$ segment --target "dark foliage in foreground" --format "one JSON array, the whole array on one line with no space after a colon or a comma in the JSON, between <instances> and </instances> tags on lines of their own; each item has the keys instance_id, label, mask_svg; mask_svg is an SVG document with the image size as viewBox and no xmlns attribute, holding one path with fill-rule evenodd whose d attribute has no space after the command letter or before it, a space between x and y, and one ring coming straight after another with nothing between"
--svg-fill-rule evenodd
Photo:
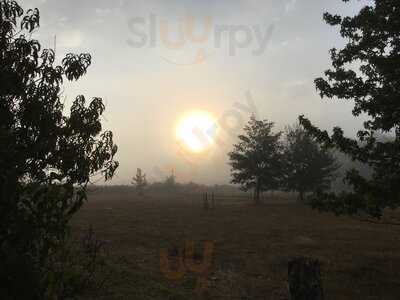
<instances>
[{"instance_id":1,"label":"dark foliage in foreground","mask_svg":"<svg viewBox=\"0 0 400 300\"><path fill-rule=\"evenodd\" d=\"M85 74L91 62L91 56L87 54L69 54L57 65L54 51L50 49L41 49L40 43L29 36L39 27L40 16L38 9L25 11L14 1L4 0L0 2L0 169L0 292L2 299L62 299L56 287L63 285L59 276L54 276L54 257L68 242L68 223L86 199L86 185L94 174L100 173L107 179L111 178L119 164L113 160L117 149L113 142L112 132L103 132L100 120L104 107L101 98L95 98L88 103L84 96L79 96L73 101L70 111L66 113L61 99L63 82L77 80Z\"/></svg>"},{"instance_id":2,"label":"dark foliage in foreground","mask_svg":"<svg viewBox=\"0 0 400 300\"><path fill-rule=\"evenodd\" d=\"M324 19L330 25L340 27L340 33L348 42L342 50L331 49L332 69L325 72L325 78L319 78L315 80L316 86L322 97L335 98L354 101L353 116L367 115L369 119L364 124L364 129L357 133L358 140L346 138L341 128L335 127L331 136L325 131L318 129L307 119L301 116L300 121L307 131L328 147L334 147L348 155L354 160L370 165L373 170L372 179L361 176L357 170L348 170L345 180L353 189L353 193L343 193L339 195L329 194L321 194L314 198L314 206L320 209L333 211L339 214L357 214L363 212L373 217L379 218L385 208L397 208L400 204L400 69L400 1L375 0L372 5L367 5L357 14L353 17L346 17L324 13ZM394 139L387 141L379 141L376 136L382 133L394 133Z\"/></svg>"}]
</instances>

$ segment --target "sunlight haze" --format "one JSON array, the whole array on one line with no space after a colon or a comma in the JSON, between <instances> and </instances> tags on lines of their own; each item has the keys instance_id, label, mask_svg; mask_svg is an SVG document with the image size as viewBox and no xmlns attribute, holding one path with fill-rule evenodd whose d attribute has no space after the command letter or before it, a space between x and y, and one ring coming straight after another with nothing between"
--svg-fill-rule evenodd
<instances>
[{"instance_id":1,"label":"sunlight haze","mask_svg":"<svg viewBox=\"0 0 400 300\"><path fill-rule=\"evenodd\" d=\"M226 153L230 151L235 138L252 114L276 122L276 130L282 130L285 125L295 123L299 114L304 114L321 127L330 130L339 118L347 134L353 135L363 121L354 119L351 114L351 105L320 100L313 83L329 66L329 49L343 44L335 29L323 23L322 14L325 10L353 14L359 3L346 4L329 0L283 0L163 1L159 0L141 1L126 1L82 0L78 1L30 0L25 2L25 7L40 7L42 24L40 31L32 35L42 41L44 47L56 47L58 60L69 52L87 52L93 55L93 63L84 79L77 83L69 84L64 92L66 104L71 103L78 93L83 93L89 99L97 95L105 100L106 110L103 126L114 132L119 151L117 157L121 164L112 184L128 184L138 167L144 170L150 181L163 180L174 169L178 180L184 182L193 181L201 183L229 183L229 170ZM189 152L183 150L177 135L177 126L187 114L194 111L203 111L211 114L218 128L218 142L206 140L214 145L205 145L183 129L178 130ZM188 119L185 127L200 121L201 130L212 121Z\"/></svg>"}]
</instances>

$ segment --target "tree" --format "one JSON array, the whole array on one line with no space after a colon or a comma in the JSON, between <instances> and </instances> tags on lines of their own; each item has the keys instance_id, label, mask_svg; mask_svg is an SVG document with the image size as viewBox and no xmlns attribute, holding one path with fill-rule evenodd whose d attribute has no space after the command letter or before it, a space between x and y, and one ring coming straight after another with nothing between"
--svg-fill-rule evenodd
<instances>
[{"instance_id":1,"label":"tree","mask_svg":"<svg viewBox=\"0 0 400 300\"><path fill-rule=\"evenodd\" d=\"M143 195L143 191L144 189L147 185L146 174L142 173L142 171L139 167L135 176L135 177L132 178L132 183L136 189L138 191L139 195Z\"/></svg>"},{"instance_id":2,"label":"tree","mask_svg":"<svg viewBox=\"0 0 400 300\"><path fill-rule=\"evenodd\" d=\"M258 120L253 116L244 128L244 134L238 136L239 142L233 146L233 151L228 154L231 167L232 183L240 184L244 192L254 188L255 196L255 201L258 205L260 201L260 195L262 191L273 190L279 186L282 174L282 146L280 142L281 133L273 133L273 129L274 123L270 122L266 120L262 121Z\"/></svg>"},{"instance_id":3,"label":"tree","mask_svg":"<svg viewBox=\"0 0 400 300\"><path fill-rule=\"evenodd\" d=\"M353 17L346 17L324 13L324 19L329 25L340 26L340 35L348 41L342 50L331 49L332 69L325 72L325 78L319 78L314 81L321 97L342 99L354 102L353 115L358 116L362 114L368 116L368 120L364 124L364 128L357 133L357 140L345 137L342 128L335 127L331 136L325 131L318 129L306 117L301 116L300 121L307 131L327 146L334 147L347 154L354 160L370 165L373 170L372 178L368 179L363 177L355 170L348 170L345 181L354 188L352 193L344 193L340 195L321 195L315 202L315 206L321 209L334 211L339 214L355 214L364 212L373 217L379 218L386 207L394 208L400 205L400 87L399 65L400 61L400 1L376 0L370 5L366 5ZM378 141L375 134L392 133L395 137L390 141Z\"/></svg>"},{"instance_id":4,"label":"tree","mask_svg":"<svg viewBox=\"0 0 400 300\"><path fill-rule=\"evenodd\" d=\"M77 96L67 113L62 100L62 85L64 81L76 81L85 74L91 62L91 56L87 54L69 54L57 65L54 51L50 49L42 49L39 42L31 38L31 34L39 27L40 15L38 9L24 11L16 1L2 0L0 5L0 172L0 292L2 299L62 299L56 289L66 283L58 281L63 276L56 276L57 263L53 264L54 257L68 238L68 225L71 218L79 209L86 199L86 187L93 175L102 174L106 180L111 179L119 164L114 159L117 149L113 142L113 134L108 131L103 131L100 120L105 108L101 98L94 98L87 104L84 96Z\"/></svg>"},{"instance_id":5,"label":"tree","mask_svg":"<svg viewBox=\"0 0 400 300\"><path fill-rule=\"evenodd\" d=\"M305 193L310 192L322 191L329 188L335 172L339 167L334 156L329 150L325 149L318 144L313 137L308 134L298 123L297 125L287 127L285 134L285 153L286 177L285 182L286 188L290 191L295 191L299 193L299 199L303 202Z\"/></svg>"},{"instance_id":6,"label":"tree","mask_svg":"<svg viewBox=\"0 0 400 300\"><path fill-rule=\"evenodd\" d=\"M176 175L175 177L174 173L172 169L171 175L167 176L167 177L163 183L164 188L169 191L173 191L175 190L177 186L176 181Z\"/></svg>"}]
</instances>

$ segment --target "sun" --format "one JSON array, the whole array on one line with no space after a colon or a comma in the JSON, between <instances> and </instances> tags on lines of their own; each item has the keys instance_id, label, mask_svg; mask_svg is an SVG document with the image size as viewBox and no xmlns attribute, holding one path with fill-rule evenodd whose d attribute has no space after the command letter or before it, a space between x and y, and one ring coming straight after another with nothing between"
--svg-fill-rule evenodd
<instances>
[{"instance_id":1,"label":"sun","mask_svg":"<svg viewBox=\"0 0 400 300\"><path fill-rule=\"evenodd\" d=\"M179 121L176 130L176 135L179 143L184 146L190 151L195 153L199 153L203 152L208 149L213 145L214 141L216 128L216 124L215 120L211 114L207 112L203 111L195 111L187 114Z\"/></svg>"}]
</instances>

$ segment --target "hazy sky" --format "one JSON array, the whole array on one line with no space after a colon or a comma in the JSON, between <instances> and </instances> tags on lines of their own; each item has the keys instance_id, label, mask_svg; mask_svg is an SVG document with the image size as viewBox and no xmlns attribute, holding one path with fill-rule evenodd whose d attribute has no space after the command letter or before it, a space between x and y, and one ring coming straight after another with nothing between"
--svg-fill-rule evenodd
<instances>
[{"instance_id":1,"label":"hazy sky","mask_svg":"<svg viewBox=\"0 0 400 300\"><path fill-rule=\"evenodd\" d=\"M321 18L324 11L352 14L361 6L358 0L346 5L340 0L180 0L67 0L20 0L24 8L38 7L41 12L41 29L33 35L40 40L44 47L53 47L56 34L57 55L59 59L67 52L90 52L93 57L93 63L86 77L78 82L67 86L64 92L68 103L78 94L84 94L87 98L99 96L105 99L107 109L104 119L104 127L113 131L119 148L118 159L121 165L113 184L128 183L138 167L142 168L151 180L162 180L173 168L180 181L194 181L204 183L229 183L229 170L226 154L231 148L235 135L252 113L275 122L277 130L296 121L299 114L304 114L319 126L328 129L339 123L350 136L360 127L360 120L353 119L350 112L351 106L339 101L320 100L312 81L329 67L329 48L343 44L335 29L325 24ZM176 126L182 117L194 110L206 111L213 115L218 125L218 142L204 153L195 155L182 150L176 138Z\"/></svg>"}]
</instances>

